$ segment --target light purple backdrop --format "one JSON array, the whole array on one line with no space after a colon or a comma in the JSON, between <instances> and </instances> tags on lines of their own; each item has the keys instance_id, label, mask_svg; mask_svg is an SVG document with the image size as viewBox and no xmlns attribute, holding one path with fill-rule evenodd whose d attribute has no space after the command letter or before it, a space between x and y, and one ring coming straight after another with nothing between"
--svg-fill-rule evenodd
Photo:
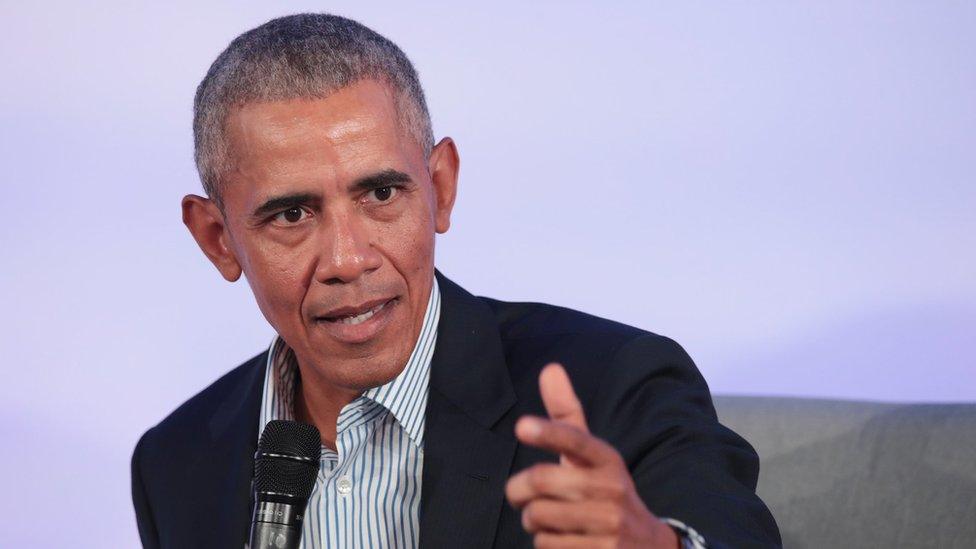
<instances>
[{"instance_id":1,"label":"light purple backdrop","mask_svg":"<svg viewBox=\"0 0 976 549\"><path fill-rule=\"evenodd\" d=\"M678 339L692 355L716 392L938 401L976 399L976 13L973 2L772 2L656 5L501 2L480 5L340 2L173 2L140 4L115 0L95 4L4 2L1 7L0 173L3 183L2 335L5 358L0 403L6 495L0 503L0 546L126 547L138 544L129 497L128 457L138 436L190 395L267 345L272 335L244 283L226 285L201 254L180 222L179 201L184 192L201 192L191 160L190 110L193 90L212 60L233 36L278 14L325 9L361 20L400 44L417 65L428 94L436 135L452 135L460 145L463 173L453 229L438 242L438 266L475 293L507 299L550 301L620 320Z\"/></svg>"}]
</instances>

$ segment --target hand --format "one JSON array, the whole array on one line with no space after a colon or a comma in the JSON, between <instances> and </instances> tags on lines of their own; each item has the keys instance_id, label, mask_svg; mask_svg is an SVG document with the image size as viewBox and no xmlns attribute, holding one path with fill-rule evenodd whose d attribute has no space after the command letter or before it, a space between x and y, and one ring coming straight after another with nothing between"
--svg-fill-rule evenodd
<instances>
[{"instance_id":1,"label":"hand","mask_svg":"<svg viewBox=\"0 0 976 549\"><path fill-rule=\"evenodd\" d=\"M532 466L511 477L506 486L506 497L513 507L522 509L522 526L533 535L536 547L678 548L680 543L674 531L650 512L639 497L623 458L611 445L589 433L582 407L562 366L552 362L540 374L540 390L549 419L527 416L520 418L515 427L516 436L523 443L560 454L560 464L545 463Z\"/></svg>"}]
</instances>

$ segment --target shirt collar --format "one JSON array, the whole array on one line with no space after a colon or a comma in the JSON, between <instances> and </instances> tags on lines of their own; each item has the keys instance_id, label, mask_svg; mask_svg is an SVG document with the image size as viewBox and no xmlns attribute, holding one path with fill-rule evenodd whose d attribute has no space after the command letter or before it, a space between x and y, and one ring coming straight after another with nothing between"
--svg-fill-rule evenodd
<instances>
[{"instance_id":1,"label":"shirt collar","mask_svg":"<svg viewBox=\"0 0 976 549\"><path fill-rule=\"evenodd\" d=\"M386 384L366 390L361 397L342 410L355 405L361 399L367 399L380 405L388 410L417 446L422 446L425 423L425 414L429 389L430 366L437 338L437 331L440 315L440 292L435 276L420 332L409 359L400 374ZM294 353L281 337L276 334L269 348L260 416L259 434L269 421L276 419L294 420L294 393L298 368Z\"/></svg>"}]
</instances>

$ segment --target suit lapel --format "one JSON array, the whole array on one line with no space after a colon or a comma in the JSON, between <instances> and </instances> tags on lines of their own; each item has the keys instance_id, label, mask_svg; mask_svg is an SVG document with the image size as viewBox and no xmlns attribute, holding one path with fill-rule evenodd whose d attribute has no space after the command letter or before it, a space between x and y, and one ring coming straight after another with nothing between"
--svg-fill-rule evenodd
<instances>
[{"instance_id":1,"label":"suit lapel","mask_svg":"<svg viewBox=\"0 0 976 549\"><path fill-rule=\"evenodd\" d=\"M497 429L498 422L515 403L515 394L510 381L494 315L486 305L437 272L442 301L437 344L431 365L430 387L425 426L423 475L420 518L420 547L491 547L504 499L504 488L517 444L509 429Z\"/></svg>"},{"instance_id":2,"label":"suit lapel","mask_svg":"<svg viewBox=\"0 0 976 549\"><path fill-rule=\"evenodd\" d=\"M201 494L201 512L199 516L203 519L199 535L213 538L208 547L243 547L247 540L251 515L251 482L253 471L253 458L257 445L259 413L267 353L263 353L254 359L256 363L247 373L244 380L211 418L210 429L212 443L209 457L200 469L207 486L213 487L212 492Z\"/></svg>"}]
</instances>

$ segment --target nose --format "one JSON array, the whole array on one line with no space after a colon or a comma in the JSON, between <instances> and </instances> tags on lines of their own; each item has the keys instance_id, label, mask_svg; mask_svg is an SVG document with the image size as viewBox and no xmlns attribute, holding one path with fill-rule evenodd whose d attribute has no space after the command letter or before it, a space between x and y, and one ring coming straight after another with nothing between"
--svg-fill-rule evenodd
<instances>
[{"instance_id":1,"label":"nose","mask_svg":"<svg viewBox=\"0 0 976 549\"><path fill-rule=\"evenodd\" d=\"M380 267L382 263L382 257L371 242L371 232L366 224L351 213L335 212L329 221L320 227L325 232L323 240L325 248L315 271L315 280L328 285L349 283Z\"/></svg>"}]
</instances>

